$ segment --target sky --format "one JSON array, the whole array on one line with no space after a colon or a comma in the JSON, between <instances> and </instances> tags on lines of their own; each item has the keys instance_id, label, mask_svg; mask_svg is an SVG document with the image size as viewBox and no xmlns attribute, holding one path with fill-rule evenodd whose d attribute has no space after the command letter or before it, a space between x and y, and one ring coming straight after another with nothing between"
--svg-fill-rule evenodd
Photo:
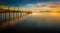
<instances>
[{"instance_id":1,"label":"sky","mask_svg":"<svg viewBox=\"0 0 60 33\"><path fill-rule=\"evenodd\" d=\"M38 8L38 9L42 7L43 8L51 7L50 5L56 5L55 8L56 6L60 6L60 0L0 0L0 4L2 4L2 5L13 6L13 7L20 7L20 8L28 9L28 8L32 9L32 6L33 8ZM18 5L18 6L15 6ZM46 7L46 6L48 6ZM47 4L47 5L46 5ZM57 5L56 4L57 4Z\"/></svg>"},{"instance_id":2,"label":"sky","mask_svg":"<svg viewBox=\"0 0 60 33\"><path fill-rule=\"evenodd\" d=\"M41 3L48 2L60 1L60 0L0 0L0 4L2 4L10 6L15 6L16 4L20 6L25 6L27 4L35 4L39 2Z\"/></svg>"}]
</instances>

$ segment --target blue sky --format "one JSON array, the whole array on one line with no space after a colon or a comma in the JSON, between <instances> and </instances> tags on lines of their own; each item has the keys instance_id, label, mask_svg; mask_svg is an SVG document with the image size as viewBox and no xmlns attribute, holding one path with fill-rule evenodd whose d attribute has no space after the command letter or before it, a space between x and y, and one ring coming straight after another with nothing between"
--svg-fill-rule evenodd
<instances>
[{"instance_id":1,"label":"blue sky","mask_svg":"<svg viewBox=\"0 0 60 33\"><path fill-rule=\"evenodd\" d=\"M53 2L60 1L60 0L0 0L0 4L3 4L8 6L12 6L19 5L19 7L23 7L27 4L36 4L38 2L42 3L47 2Z\"/></svg>"}]
</instances>

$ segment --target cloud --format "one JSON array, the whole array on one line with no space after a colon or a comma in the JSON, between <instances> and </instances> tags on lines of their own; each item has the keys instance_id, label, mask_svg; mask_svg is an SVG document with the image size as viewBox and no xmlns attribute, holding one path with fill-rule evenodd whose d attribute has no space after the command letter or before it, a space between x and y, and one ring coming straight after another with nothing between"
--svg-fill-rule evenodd
<instances>
[{"instance_id":1,"label":"cloud","mask_svg":"<svg viewBox=\"0 0 60 33\"><path fill-rule=\"evenodd\" d=\"M60 7L60 3L59 2L57 3L52 2L48 2L46 3L42 3L30 4L25 5L28 7L34 7L35 9L35 7L39 8L46 7L55 8L56 7Z\"/></svg>"},{"instance_id":2,"label":"cloud","mask_svg":"<svg viewBox=\"0 0 60 33\"><path fill-rule=\"evenodd\" d=\"M33 4L28 4L25 6L32 7L35 5Z\"/></svg>"},{"instance_id":3,"label":"cloud","mask_svg":"<svg viewBox=\"0 0 60 33\"><path fill-rule=\"evenodd\" d=\"M25 6L32 7L40 7L44 6L45 3L37 3L35 4L28 4Z\"/></svg>"},{"instance_id":4,"label":"cloud","mask_svg":"<svg viewBox=\"0 0 60 33\"><path fill-rule=\"evenodd\" d=\"M39 2L35 4L28 4L25 6L32 8L30 9L39 10L49 10L53 9L60 8L60 2L52 2L40 3Z\"/></svg>"}]
</instances>

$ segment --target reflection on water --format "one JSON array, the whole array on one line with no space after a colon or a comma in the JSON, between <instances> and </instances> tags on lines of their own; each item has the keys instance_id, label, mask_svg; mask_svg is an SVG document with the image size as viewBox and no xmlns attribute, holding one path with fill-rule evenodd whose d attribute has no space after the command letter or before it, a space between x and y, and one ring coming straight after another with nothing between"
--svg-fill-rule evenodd
<instances>
[{"instance_id":1,"label":"reflection on water","mask_svg":"<svg viewBox=\"0 0 60 33\"><path fill-rule=\"evenodd\" d=\"M22 19L23 20L19 20L19 22L13 25L9 26L8 26L3 30L6 31L19 32L26 32L30 31L35 32L59 32L60 30L60 13L31 13L33 14L29 14L27 17ZM14 17L17 17L17 14L15 12L14 15L10 16L12 18L12 17L16 16ZM4 15L6 14L2 15L1 13L0 18L3 16L5 17ZM19 15L21 16L23 14L20 13ZM8 16L9 14L7 13L8 14L6 17L10 17ZM25 14L24 12L23 16ZM13 13L10 14L11 15ZM2 20L3 20L3 19L2 18Z\"/></svg>"},{"instance_id":2,"label":"reflection on water","mask_svg":"<svg viewBox=\"0 0 60 33\"><path fill-rule=\"evenodd\" d=\"M60 23L60 13L33 13L31 14L23 20L16 24L18 25L22 27L22 26L29 27L59 27Z\"/></svg>"},{"instance_id":3,"label":"reflection on water","mask_svg":"<svg viewBox=\"0 0 60 33\"><path fill-rule=\"evenodd\" d=\"M27 13L0 13L0 23L4 22L5 21L10 21L8 20L13 19L19 17L20 17L26 14Z\"/></svg>"}]
</instances>

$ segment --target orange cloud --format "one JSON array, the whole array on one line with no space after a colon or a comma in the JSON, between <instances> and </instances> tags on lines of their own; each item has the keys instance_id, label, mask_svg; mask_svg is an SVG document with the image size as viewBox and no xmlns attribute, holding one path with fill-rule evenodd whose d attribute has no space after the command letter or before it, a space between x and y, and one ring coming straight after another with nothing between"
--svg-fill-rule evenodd
<instances>
[{"instance_id":1,"label":"orange cloud","mask_svg":"<svg viewBox=\"0 0 60 33\"><path fill-rule=\"evenodd\" d=\"M32 4L27 4L27 7L29 7L35 11L37 10L38 11L44 11L42 10L47 11L45 10L52 11L60 11L60 2L48 2L44 3L40 3Z\"/></svg>"}]
</instances>

